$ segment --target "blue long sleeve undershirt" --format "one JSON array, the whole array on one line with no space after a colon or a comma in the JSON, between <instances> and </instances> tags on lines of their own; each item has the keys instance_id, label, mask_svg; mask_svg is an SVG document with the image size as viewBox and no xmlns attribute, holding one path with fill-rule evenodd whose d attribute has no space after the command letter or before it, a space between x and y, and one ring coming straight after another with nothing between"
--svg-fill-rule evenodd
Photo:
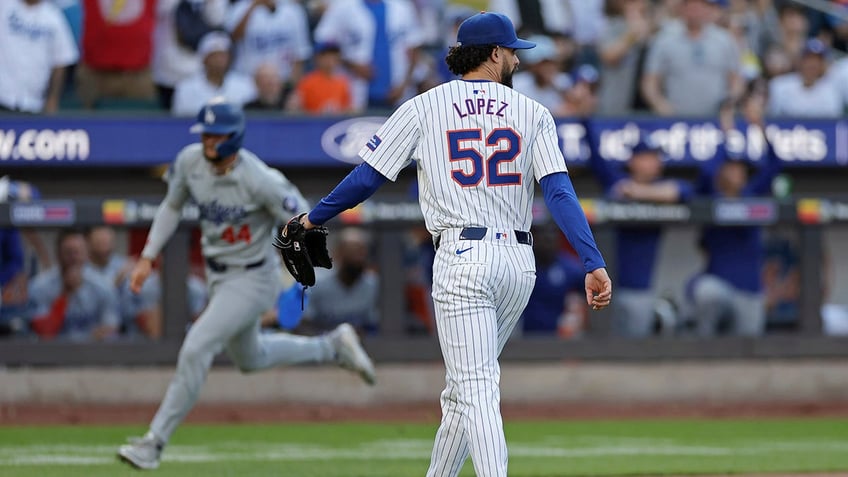
<instances>
[{"instance_id":1,"label":"blue long sleeve undershirt","mask_svg":"<svg viewBox=\"0 0 848 477\"><path fill-rule=\"evenodd\" d=\"M567 173L554 173L543 177L540 182L546 203L555 221L579 254L587 273L606 266L597 246ZM323 224L340 213L361 203L375 193L388 179L367 163L363 163L358 166L341 181L332 192L322 199L309 214L309 221L317 225Z\"/></svg>"},{"instance_id":2,"label":"blue long sleeve undershirt","mask_svg":"<svg viewBox=\"0 0 848 477\"><path fill-rule=\"evenodd\" d=\"M546 204L554 220L577 252L587 273L597 269L607 267L598 249L584 213L567 173L563 172L558 172L544 176L540 181Z\"/></svg>"},{"instance_id":3,"label":"blue long sleeve undershirt","mask_svg":"<svg viewBox=\"0 0 848 477\"><path fill-rule=\"evenodd\" d=\"M355 206L364 201L376 192L388 179L370 165L363 162L355 168L326 196L315 206L308 216L310 222L317 225L322 225L340 213Z\"/></svg>"}]
</instances>

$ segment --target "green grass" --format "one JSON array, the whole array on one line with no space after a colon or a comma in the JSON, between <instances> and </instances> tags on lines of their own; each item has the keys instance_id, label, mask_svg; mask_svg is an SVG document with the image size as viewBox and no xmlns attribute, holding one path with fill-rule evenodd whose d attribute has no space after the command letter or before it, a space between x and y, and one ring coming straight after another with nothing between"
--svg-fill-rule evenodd
<instances>
[{"instance_id":1,"label":"green grass","mask_svg":"<svg viewBox=\"0 0 848 477\"><path fill-rule=\"evenodd\" d=\"M506 431L510 449L510 477L549 476L616 476L761 472L848 471L848 420L831 419L703 421L697 420L539 422L508 422ZM178 429L156 476L197 476L390 477L423 476L427 467L435 426L423 424L279 424L267 425L202 426L189 424ZM0 427L0 476L134 476L139 474L116 462L113 453L126 436L143 433L141 427ZM462 476L475 475L468 462Z\"/></svg>"}]
</instances>

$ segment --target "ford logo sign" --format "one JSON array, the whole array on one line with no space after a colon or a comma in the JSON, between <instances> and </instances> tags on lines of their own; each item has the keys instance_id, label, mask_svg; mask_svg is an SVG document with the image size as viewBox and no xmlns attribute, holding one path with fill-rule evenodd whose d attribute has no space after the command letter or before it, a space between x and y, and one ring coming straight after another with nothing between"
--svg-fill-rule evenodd
<instances>
[{"instance_id":1,"label":"ford logo sign","mask_svg":"<svg viewBox=\"0 0 848 477\"><path fill-rule=\"evenodd\" d=\"M371 116L347 119L334 124L327 128L321 136L321 145L324 152L333 158L340 161L358 165L361 161L358 155L360 150L374 135L386 120L386 117L375 117Z\"/></svg>"}]
</instances>

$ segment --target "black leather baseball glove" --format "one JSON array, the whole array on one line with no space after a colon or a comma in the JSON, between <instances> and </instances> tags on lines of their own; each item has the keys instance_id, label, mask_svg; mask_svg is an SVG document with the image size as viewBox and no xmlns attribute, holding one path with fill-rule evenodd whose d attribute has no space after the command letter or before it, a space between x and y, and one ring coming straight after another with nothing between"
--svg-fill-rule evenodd
<instances>
[{"instance_id":1,"label":"black leather baseball glove","mask_svg":"<svg viewBox=\"0 0 848 477\"><path fill-rule=\"evenodd\" d=\"M274 238L273 245L278 249L284 264L295 280L307 287L315 285L315 279L314 266L332 269L332 261L327 250L326 239L329 231L324 227L320 226L307 230L299 221L304 214L291 218L288 223L280 227Z\"/></svg>"}]
</instances>

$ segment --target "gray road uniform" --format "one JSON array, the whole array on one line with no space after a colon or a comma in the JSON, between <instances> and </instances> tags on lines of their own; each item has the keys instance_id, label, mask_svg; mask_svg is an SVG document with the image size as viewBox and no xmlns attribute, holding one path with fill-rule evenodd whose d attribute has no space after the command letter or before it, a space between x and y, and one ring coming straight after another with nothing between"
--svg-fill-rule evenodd
<instances>
[{"instance_id":1,"label":"gray road uniform","mask_svg":"<svg viewBox=\"0 0 848 477\"><path fill-rule=\"evenodd\" d=\"M209 294L209 305L190 329L180 350L176 373L150 427L152 434L165 443L196 401L214 356L224 348L241 371L253 371L283 364L330 361L335 357L330 337L307 338L283 334L260 334L259 315L273 307L281 286L270 238L276 225L307 209L307 204L297 188L279 172L269 167L251 152L241 149L234 167L224 175L216 175L205 158L200 144L191 144L180 152L170 171L167 194L156 215L142 256L153 259L177 227L183 205L191 198L201 210L202 252L205 259Z\"/></svg>"}]
</instances>

